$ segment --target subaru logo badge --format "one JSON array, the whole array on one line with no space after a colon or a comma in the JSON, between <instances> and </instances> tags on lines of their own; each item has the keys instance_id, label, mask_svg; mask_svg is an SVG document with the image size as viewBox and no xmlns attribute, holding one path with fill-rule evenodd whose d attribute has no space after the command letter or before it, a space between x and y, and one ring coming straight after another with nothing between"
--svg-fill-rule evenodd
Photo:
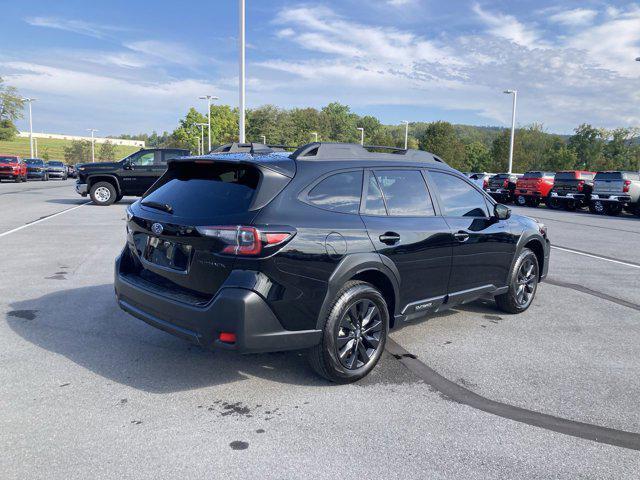
<instances>
[{"instance_id":1,"label":"subaru logo badge","mask_svg":"<svg viewBox=\"0 0 640 480\"><path fill-rule=\"evenodd\" d=\"M158 223L153 223L151 227L152 232L157 235L161 235L163 231L163 227L162 224Z\"/></svg>"}]
</instances>

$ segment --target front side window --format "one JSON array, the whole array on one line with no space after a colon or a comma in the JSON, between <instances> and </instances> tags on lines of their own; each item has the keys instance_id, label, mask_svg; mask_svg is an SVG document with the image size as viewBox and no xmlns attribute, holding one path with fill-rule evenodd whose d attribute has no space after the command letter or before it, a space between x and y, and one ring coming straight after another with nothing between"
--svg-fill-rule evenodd
<instances>
[{"instance_id":1,"label":"front side window","mask_svg":"<svg viewBox=\"0 0 640 480\"><path fill-rule=\"evenodd\" d=\"M327 210L344 213L357 214L359 210L362 186L362 171L354 171L339 173L328 177L320 182L310 190L307 196L307 201L314 205Z\"/></svg>"},{"instance_id":2,"label":"front side window","mask_svg":"<svg viewBox=\"0 0 640 480\"><path fill-rule=\"evenodd\" d=\"M463 180L455 176L444 173L432 171L430 175L434 182L438 190L442 205L441 206L443 216L456 217L489 217L484 196L472 186Z\"/></svg>"},{"instance_id":3,"label":"front side window","mask_svg":"<svg viewBox=\"0 0 640 480\"><path fill-rule=\"evenodd\" d=\"M391 216L435 216L434 208L423 177L421 172L417 170L376 170L375 173L379 186L382 191L388 214Z\"/></svg>"},{"instance_id":4,"label":"front side window","mask_svg":"<svg viewBox=\"0 0 640 480\"><path fill-rule=\"evenodd\" d=\"M154 164L154 159L155 155L154 152L141 152L130 157L130 163L137 166L149 166Z\"/></svg>"}]
</instances>

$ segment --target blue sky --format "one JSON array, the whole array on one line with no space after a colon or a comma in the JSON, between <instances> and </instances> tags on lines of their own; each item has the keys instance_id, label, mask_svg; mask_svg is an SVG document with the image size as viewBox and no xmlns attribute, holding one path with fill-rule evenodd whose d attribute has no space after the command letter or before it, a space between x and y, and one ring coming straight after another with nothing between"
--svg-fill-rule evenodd
<instances>
[{"instance_id":1,"label":"blue sky","mask_svg":"<svg viewBox=\"0 0 640 480\"><path fill-rule=\"evenodd\" d=\"M518 124L542 123L550 132L568 133L581 122L607 127L640 125L640 63L633 60L640 55L640 3L583 1L478 1L396 0L342 1L247 0L247 99L249 107L270 103L284 107L324 105L335 100L349 104L358 114L375 114L384 122L448 120L452 122L485 125L509 125L511 99L500 92L508 87L519 90ZM101 135L171 130L190 106L203 107L197 96L209 93L219 96L222 103L237 105L237 4L236 0L148 1L23 1L4 4L0 25L3 40L0 52L0 75L26 95L38 98L34 106L34 130L81 135L88 128L98 128ZM23 119L18 128L27 127Z\"/></svg>"}]
</instances>

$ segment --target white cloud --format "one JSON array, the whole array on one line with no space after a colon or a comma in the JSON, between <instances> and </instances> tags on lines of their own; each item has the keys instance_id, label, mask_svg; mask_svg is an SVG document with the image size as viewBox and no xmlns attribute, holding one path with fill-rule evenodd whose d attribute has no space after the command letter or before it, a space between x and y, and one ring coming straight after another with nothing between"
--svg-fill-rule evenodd
<instances>
[{"instance_id":1,"label":"white cloud","mask_svg":"<svg viewBox=\"0 0 640 480\"><path fill-rule=\"evenodd\" d=\"M177 43L154 40L144 40L124 43L124 47L149 57L162 60L168 63L181 65L194 66L203 61L203 58L199 55L191 48Z\"/></svg>"},{"instance_id":2,"label":"white cloud","mask_svg":"<svg viewBox=\"0 0 640 480\"><path fill-rule=\"evenodd\" d=\"M391 6L398 7L406 6L412 4L413 4L417 1L415 0L387 0L386 3Z\"/></svg>"},{"instance_id":3,"label":"white cloud","mask_svg":"<svg viewBox=\"0 0 640 480\"><path fill-rule=\"evenodd\" d=\"M537 47L544 46L540 39L540 34L534 29L523 24L515 16L499 13L494 13L486 11L477 3L473 7L473 11L477 14L480 19L488 28L489 33L495 36L507 39L517 44L533 48Z\"/></svg>"},{"instance_id":4,"label":"white cloud","mask_svg":"<svg viewBox=\"0 0 640 480\"><path fill-rule=\"evenodd\" d=\"M598 13L597 11L591 9L579 8L561 11L550 16L549 19L552 22L574 27L579 26L590 25L596 17Z\"/></svg>"},{"instance_id":5,"label":"white cloud","mask_svg":"<svg viewBox=\"0 0 640 480\"><path fill-rule=\"evenodd\" d=\"M68 19L53 17L36 16L26 18L25 22L33 26L49 28L71 32L87 36L98 38L104 38L111 32L121 29L117 27L96 24L80 20Z\"/></svg>"}]
</instances>

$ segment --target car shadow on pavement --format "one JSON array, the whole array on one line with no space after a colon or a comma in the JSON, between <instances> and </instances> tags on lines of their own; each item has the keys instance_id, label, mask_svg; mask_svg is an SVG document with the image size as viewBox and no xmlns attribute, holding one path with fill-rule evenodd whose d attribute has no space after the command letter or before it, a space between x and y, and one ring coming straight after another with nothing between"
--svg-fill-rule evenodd
<instances>
[{"instance_id":1,"label":"car shadow on pavement","mask_svg":"<svg viewBox=\"0 0 640 480\"><path fill-rule=\"evenodd\" d=\"M239 355L231 352L206 350L160 331L121 311L116 303L112 283L55 292L34 299L12 303L6 318L10 328L24 339L41 348L59 354L101 376L121 384L152 393L165 393L189 390L244 380L255 377L286 384L311 385L329 385L311 371L302 352L294 352L248 355Z\"/></svg>"}]
</instances>

